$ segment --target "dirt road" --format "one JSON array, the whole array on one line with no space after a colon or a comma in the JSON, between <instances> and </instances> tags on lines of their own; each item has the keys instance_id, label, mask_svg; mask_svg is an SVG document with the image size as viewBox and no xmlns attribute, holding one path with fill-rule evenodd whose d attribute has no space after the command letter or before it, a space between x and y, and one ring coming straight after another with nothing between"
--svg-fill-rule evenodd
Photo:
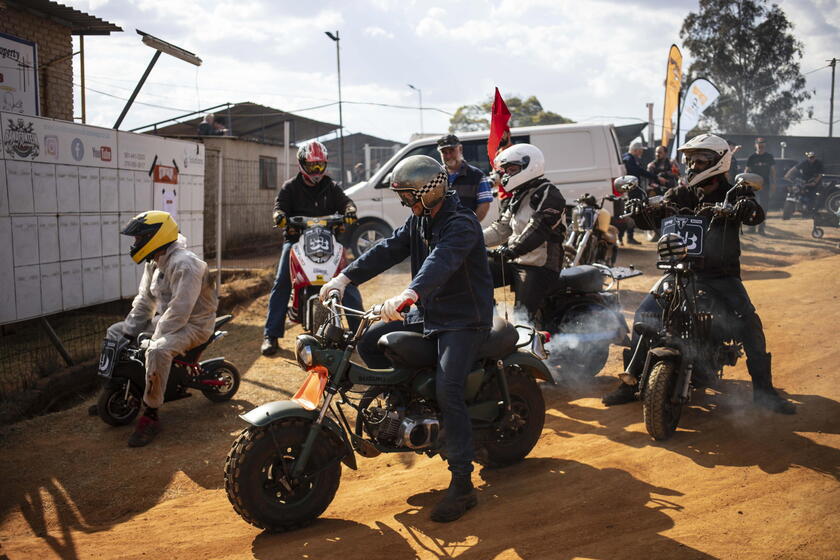
<instances>
[{"instance_id":1,"label":"dirt road","mask_svg":"<svg viewBox=\"0 0 840 560\"><path fill-rule=\"evenodd\" d=\"M454 524L438 525L428 519L430 508L449 479L440 459L384 457L360 460L360 471L344 469L341 488L322 519L306 529L279 535L262 534L235 515L222 488L222 466L227 450L243 424L235 415L267 401L288 397L303 377L288 350L276 359L257 357L266 297L239 311L228 338L212 350L236 362L245 378L235 401L217 406L199 396L167 405L162 411L166 431L147 449L127 449L128 428L112 428L86 415L86 405L0 429L0 558L125 558L392 559L414 558L699 558L840 558L840 389L837 385L840 257L827 241L811 241L804 222L771 222L768 238L745 235L744 279L763 320L773 360L776 384L800 405L798 416L781 417L753 409L744 362L728 370L721 393L701 395L684 414L678 434L665 444L654 443L645 432L638 404L605 409L598 397L613 387L620 364L616 348L605 370L588 385L543 386L548 409L543 437L523 463L501 470L478 469L473 478L479 490L479 507ZM623 285L625 309L631 311L654 280L652 243L623 252L621 260L637 264L648 274ZM400 290L407 276L400 271L364 286L363 293L369 303Z\"/></svg>"}]
</instances>

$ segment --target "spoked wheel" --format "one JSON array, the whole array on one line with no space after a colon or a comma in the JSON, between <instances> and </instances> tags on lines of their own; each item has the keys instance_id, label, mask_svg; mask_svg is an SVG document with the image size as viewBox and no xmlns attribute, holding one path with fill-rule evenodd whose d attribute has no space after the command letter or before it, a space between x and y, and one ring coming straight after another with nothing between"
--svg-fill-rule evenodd
<instances>
[{"instance_id":1,"label":"spoked wheel","mask_svg":"<svg viewBox=\"0 0 840 560\"><path fill-rule=\"evenodd\" d=\"M680 418L683 404L679 403L672 403L671 399L677 379L676 371L673 362L661 361L654 365L644 391L643 400L643 412L646 429L655 440L665 440L671 437L676 430Z\"/></svg>"},{"instance_id":2,"label":"spoked wheel","mask_svg":"<svg viewBox=\"0 0 840 560\"><path fill-rule=\"evenodd\" d=\"M206 389L202 389L202 394L209 400L215 402L223 402L232 398L238 390L240 383L240 374L235 366L227 361L225 361L220 364L215 366L206 366L209 368L207 377L212 381L221 383L218 385L208 385Z\"/></svg>"},{"instance_id":3,"label":"spoked wheel","mask_svg":"<svg viewBox=\"0 0 840 560\"><path fill-rule=\"evenodd\" d=\"M331 503L339 486L341 471L339 448L326 429L318 436L306 468L300 477L294 478L291 473L295 461L299 456L310 427L310 421L299 418L285 418L266 426L246 428L234 442L225 462L225 488L229 499L237 513L250 524L269 531L285 531L304 526L316 519Z\"/></svg>"},{"instance_id":4,"label":"spoked wheel","mask_svg":"<svg viewBox=\"0 0 840 560\"><path fill-rule=\"evenodd\" d=\"M535 446L541 434L545 418L545 405L542 393L534 378L527 373L509 368L506 373L511 402L511 411L497 422L483 446L487 455L478 461L487 466L502 467L521 461ZM486 397L501 398L500 392L494 380L487 389Z\"/></svg>"},{"instance_id":5,"label":"spoked wheel","mask_svg":"<svg viewBox=\"0 0 840 560\"><path fill-rule=\"evenodd\" d=\"M142 396L139 389L132 384L128 379L123 379L121 383L110 384L103 389L97 403L97 413L103 421L112 426L120 426L130 424L137 415L140 409ZM126 388L128 384L128 396L126 399Z\"/></svg>"}]
</instances>

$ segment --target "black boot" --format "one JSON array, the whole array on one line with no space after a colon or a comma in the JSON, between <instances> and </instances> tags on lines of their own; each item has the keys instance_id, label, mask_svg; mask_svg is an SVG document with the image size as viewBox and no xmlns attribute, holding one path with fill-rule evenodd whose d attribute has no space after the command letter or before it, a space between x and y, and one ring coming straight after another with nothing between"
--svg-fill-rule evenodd
<instances>
[{"instance_id":1,"label":"black boot","mask_svg":"<svg viewBox=\"0 0 840 560\"><path fill-rule=\"evenodd\" d=\"M607 406L611 406L628 403L636 400L636 387L621 382L615 390L602 397L602 403Z\"/></svg>"},{"instance_id":2,"label":"black boot","mask_svg":"<svg viewBox=\"0 0 840 560\"><path fill-rule=\"evenodd\" d=\"M435 505L431 513L431 519L437 522L444 523L454 521L463 516L465 512L477 505L477 496L471 481L470 475L457 475L453 474L451 482L443 499Z\"/></svg>"},{"instance_id":3,"label":"black boot","mask_svg":"<svg viewBox=\"0 0 840 560\"><path fill-rule=\"evenodd\" d=\"M277 338L266 336L263 341L261 348L261 352L263 356L271 356L275 355L279 348L278 345Z\"/></svg>"},{"instance_id":4,"label":"black boot","mask_svg":"<svg viewBox=\"0 0 840 560\"><path fill-rule=\"evenodd\" d=\"M771 362L772 357L770 353L747 359L747 369L752 379L753 387L753 401L755 405L765 408L775 413L792 415L797 413L795 405L786 399L779 395L772 385Z\"/></svg>"}]
</instances>

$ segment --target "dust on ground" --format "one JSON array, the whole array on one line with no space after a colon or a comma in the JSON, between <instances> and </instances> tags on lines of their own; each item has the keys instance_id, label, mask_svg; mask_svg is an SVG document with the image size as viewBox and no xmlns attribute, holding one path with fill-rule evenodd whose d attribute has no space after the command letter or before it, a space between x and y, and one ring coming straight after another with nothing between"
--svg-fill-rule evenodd
<instances>
[{"instance_id":1,"label":"dust on ground","mask_svg":"<svg viewBox=\"0 0 840 560\"><path fill-rule=\"evenodd\" d=\"M299 327L291 329L277 358L259 357L267 294L236 309L229 336L211 348L209 355L226 355L244 375L240 391L230 403L212 404L199 395L163 407L164 431L152 445L137 450L125 447L131 428L112 428L85 414L88 404L0 429L0 556L14 560L34 558L247 558L270 559L317 558L523 558L836 558L840 545L840 390L836 382L840 346L834 333L840 324L837 290L840 265L836 239L811 240L809 222L770 220L768 236L744 235L744 280L764 323L777 386L799 404L799 415L784 417L753 409L744 361L726 371L722 391L700 395L684 413L679 432L668 442L655 443L646 435L638 404L604 408L598 398L613 387L620 367L620 349L614 348L606 368L589 384L543 386L548 409L543 436L529 457L518 465L499 470L479 469L474 473L480 505L456 523L441 525L429 521L429 512L449 478L441 460L419 456L410 462L393 455L359 460L359 471L344 469L337 497L319 521L305 529L281 535L262 534L235 515L223 491L223 459L243 424L237 415L267 401L288 398L303 378L290 349ZM652 242L621 250L621 263L637 265L646 275L622 283L624 309L629 315L656 278ZM361 287L368 305L400 292L409 278L404 266Z\"/></svg>"}]
</instances>

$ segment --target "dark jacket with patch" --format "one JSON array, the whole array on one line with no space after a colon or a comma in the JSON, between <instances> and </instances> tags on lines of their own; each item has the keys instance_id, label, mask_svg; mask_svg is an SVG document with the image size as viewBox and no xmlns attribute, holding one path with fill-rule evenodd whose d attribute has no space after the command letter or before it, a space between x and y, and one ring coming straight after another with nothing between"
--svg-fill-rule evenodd
<instances>
[{"instance_id":1,"label":"dark jacket with patch","mask_svg":"<svg viewBox=\"0 0 840 560\"><path fill-rule=\"evenodd\" d=\"M275 200L274 211L283 213L287 216L324 216L336 213L345 213L348 206L352 206L353 202L335 182L328 176L324 176L316 186L310 186L305 183L302 175L299 173L294 177L288 180L280 187ZM295 242L300 235L287 235L287 240Z\"/></svg>"},{"instance_id":2,"label":"dark jacket with patch","mask_svg":"<svg viewBox=\"0 0 840 560\"><path fill-rule=\"evenodd\" d=\"M441 208L434 217L412 215L392 236L379 242L349 265L343 272L354 283L361 284L410 257L412 279L408 287L419 295L418 307L423 315L424 332L428 334L445 330L489 329L492 323L493 307L493 287L481 227L474 213L463 206L454 193L448 193Z\"/></svg>"}]
</instances>

